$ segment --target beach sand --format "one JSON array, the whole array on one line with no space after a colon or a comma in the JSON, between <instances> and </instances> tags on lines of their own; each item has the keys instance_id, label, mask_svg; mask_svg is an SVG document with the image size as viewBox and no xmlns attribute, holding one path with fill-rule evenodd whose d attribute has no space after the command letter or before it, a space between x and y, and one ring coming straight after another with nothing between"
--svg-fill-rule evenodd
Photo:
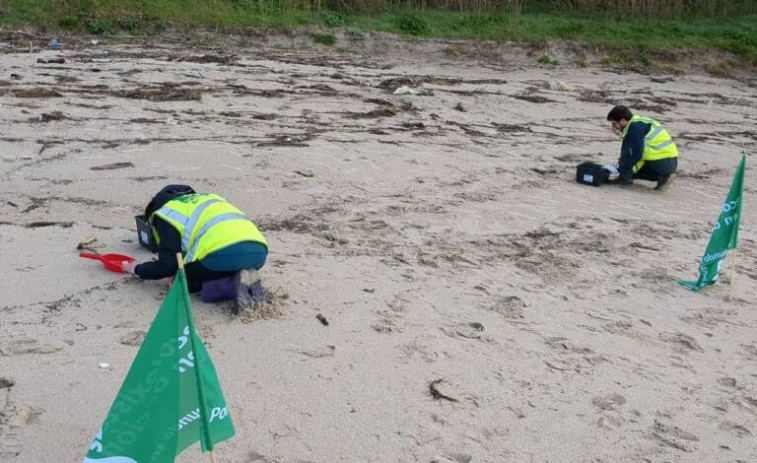
<instances>
[{"instance_id":1,"label":"beach sand","mask_svg":"<svg viewBox=\"0 0 757 463\"><path fill-rule=\"evenodd\" d=\"M181 182L225 197L250 215L270 241L269 261L260 274L274 301L267 316L231 316L228 304L206 304L193 297L195 320L217 369L238 435L217 447L218 462L754 462L757 427L757 267L754 165L757 79L722 79L691 69L681 75L633 72L603 67L588 57L586 67L573 66L560 48L551 51L563 64L538 65L539 52L511 44L474 45L451 41L405 41L379 36L335 50L311 45L308 37L203 46L176 41L131 44L63 42L63 50L31 47L23 36L5 36L0 57L0 262L0 461L6 463L79 462L101 425L167 289L167 282L149 282L105 271L98 262L78 258L77 244L94 235L96 251L131 254L143 262L153 256L137 245L134 218L162 185ZM621 143L604 118L617 102L660 120L673 135L681 152L678 176L669 192L657 193L649 182L596 188L575 183L575 166L582 161L614 163ZM678 278L697 279L697 267L743 151L749 154L734 294L730 301L731 256L718 284L696 294L676 283ZM183 462L210 461L194 446L176 460ZM64 55L63 65L36 62ZM394 95L404 85L414 92Z\"/></svg>"}]
</instances>

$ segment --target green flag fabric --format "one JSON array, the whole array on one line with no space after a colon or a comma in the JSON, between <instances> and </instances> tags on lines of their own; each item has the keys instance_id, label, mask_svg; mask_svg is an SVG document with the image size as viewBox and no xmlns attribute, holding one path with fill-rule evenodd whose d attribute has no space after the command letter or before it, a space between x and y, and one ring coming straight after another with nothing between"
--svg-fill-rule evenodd
<instances>
[{"instance_id":1,"label":"green flag fabric","mask_svg":"<svg viewBox=\"0 0 757 463\"><path fill-rule=\"evenodd\" d=\"M689 281L679 280L679 283L696 291L713 284L717 281L720 268L728 250L737 248L742 204L742 197L746 156L743 155L740 163L736 170L728 196L721 209L721 213L714 227L712 235L700 264L700 273L698 281Z\"/></svg>"},{"instance_id":2,"label":"green flag fabric","mask_svg":"<svg viewBox=\"0 0 757 463\"><path fill-rule=\"evenodd\" d=\"M180 269L144 340L102 427L96 436L83 463L173 463L178 454L200 439L202 451L212 450L215 444L233 436L235 432L212 361L195 329L184 270Z\"/></svg>"}]
</instances>

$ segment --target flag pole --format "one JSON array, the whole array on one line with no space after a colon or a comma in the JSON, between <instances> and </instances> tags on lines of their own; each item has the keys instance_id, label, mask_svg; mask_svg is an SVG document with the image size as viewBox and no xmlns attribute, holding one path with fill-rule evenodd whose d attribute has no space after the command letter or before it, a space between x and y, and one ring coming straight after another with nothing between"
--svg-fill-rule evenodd
<instances>
[{"instance_id":1,"label":"flag pole","mask_svg":"<svg viewBox=\"0 0 757 463\"><path fill-rule=\"evenodd\" d=\"M731 271L731 276L729 296L728 299L729 301L733 299L733 295L735 283L735 279L736 275L735 273L736 263L736 249L733 250L733 251Z\"/></svg>"},{"instance_id":2,"label":"flag pole","mask_svg":"<svg viewBox=\"0 0 757 463\"><path fill-rule=\"evenodd\" d=\"M184 268L183 261L183 257L181 253L182 252L180 252L176 254L178 266L179 270ZM209 454L210 460L211 463L217 463L217 461L214 450L210 450Z\"/></svg>"}]
</instances>

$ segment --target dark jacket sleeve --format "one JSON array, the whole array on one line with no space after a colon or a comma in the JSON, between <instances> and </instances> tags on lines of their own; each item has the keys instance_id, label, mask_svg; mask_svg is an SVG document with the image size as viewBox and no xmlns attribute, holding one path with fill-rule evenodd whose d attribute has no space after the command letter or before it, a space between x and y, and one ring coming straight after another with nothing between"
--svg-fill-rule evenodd
<instances>
[{"instance_id":1,"label":"dark jacket sleeve","mask_svg":"<svg viewBox=\"0 0 757 463\"><path fill-rule=\"evenodd\" d=\"M156 280L172 276L176 274L178 270L178 264L176 254L181 251L181 238L177 230L161 218L154 216L153 223L157 232L161 239L158 251L158 260L151 261L137 265L134 272L142 279L151 280Z\"/></svg>"},{"instance_id":2,"label":"dark jacket sleeve","mask_svg":"<svg viewBox=\"0 0 757 463\"><path fill-rule=\"evenodd\" d=\"M639 162L642 158L644 147L644 138L650 127L649 124L642 122L634 122L629 125L621 146L620 158L618 164L618 168L621 180L630 180L632 177L632 170L634 165Z\"/></svg>"}]
</instances>

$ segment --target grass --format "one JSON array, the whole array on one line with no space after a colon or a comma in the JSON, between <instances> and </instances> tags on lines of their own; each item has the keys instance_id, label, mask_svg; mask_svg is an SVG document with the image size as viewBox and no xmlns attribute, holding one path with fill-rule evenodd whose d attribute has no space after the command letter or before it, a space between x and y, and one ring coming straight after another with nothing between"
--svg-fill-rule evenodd
<instances>
[{"instance_id":1,"label":"grass","mask_svg":"<svg viewBox=\"0 0 757 463\"><path fill-rule=\"evenodd\" d=\"M416 14L430 26L422 35L438 37L507 40L521 40L538 42L550 39L565 39L611 46L655 50L683 48L728 50L757 65L757 14L743 16L720 18L716 21L709 18L688 18L676 20L609 20L605 18L586 16L571 16L543 13L523 13L511 22L509 14L484 14L443 12L427 10ZM345 18L346 23L367 30L398 32L393 14L385 13L381 15L368 17L362 16Z\"/></svg>"},{"instance_id":2,"label":"grass","mask_svg":"<svg viewBox=\"0 0 757 463\"><path fill-rule=\"evenodd\" d=\"M715 18L694 16L665 20L633 19L612 19L613 15L591 15L567 12L545 7L544 1L536 12L525 11L514 17L505 12L480 13L426 9L385 11L381 13L358 15L329 11L325 5L340 2L332 0L0 0L0 25L16 26L28 24L54 31L63 29L94 33L149 33L162 28L154 28L154 24L170 24L176 27L227 27L316 25L329 28L346 27L353 31L386 31L412 36L481 39L536 41L563 39L648 51L681 48L729 50L745 60L757 65L757 6L751 14Z\"/></svg>"},{"instance_id":3,"label":"grass","mask_svg":"<svg viewBox=\"0 0 757 463\"><path fill-rule=\"evenodd\" d=\"M711 75L718 77L732 77L733 72L733 68L729 63L723 62L709 64L706 68Z\"/></svg>"},{"instance_id":4,"label":"grass","mask_svg":"<svg viewBox=\"0 0 757 463\"><path fill-rule=\"evenodd\" d=\"M332 45L336 44L336 40L337 41L335 36L331 34L315 34L314 37L314 42L317 43L327 45Z\"/></svg>"},{"instance_id":5,"label":"grass","mask_svg":"<svg viewBox=\"0 0 757 463\"><path fill-rule=\"evenodd\" d=\"M556 65L560 63L555 59L546 54L542 54L537 60L538 63L548 65Z\"/></svg>"}]
</instances>

